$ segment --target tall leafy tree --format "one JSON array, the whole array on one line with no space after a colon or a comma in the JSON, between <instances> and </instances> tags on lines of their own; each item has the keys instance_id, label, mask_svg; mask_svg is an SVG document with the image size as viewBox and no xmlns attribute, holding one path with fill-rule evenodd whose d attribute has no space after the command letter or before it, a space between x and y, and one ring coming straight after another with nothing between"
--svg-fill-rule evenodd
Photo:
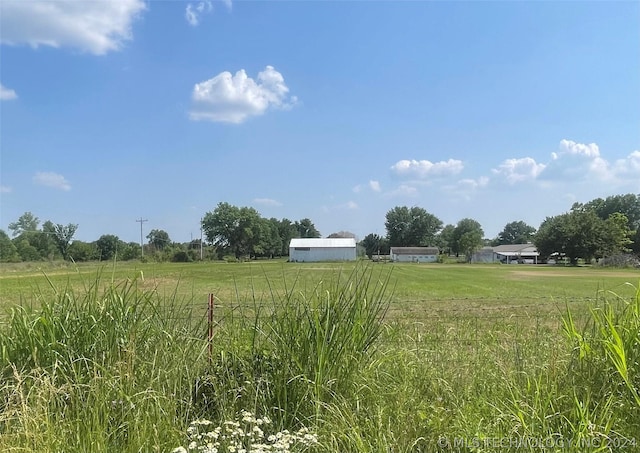
<instances>
[{"instance_id":1,"label":"tall leafy tree","mask_svg":"<svg viewBox=\"0 0 640 453\"><path fill-rule=\"evenodd\" d=\"M294 222L294 226L298 234L298 237L303 238L318 238L322 236L311 220L307 218Z\"/></svg>"},{"instance_id":2,"label":"tall leafy tree","mask_svg":"<svg viewBox=\"0 0 640 453\"><path fill-rule=\"evenodd\" d=\"M26 232L37 231L40 223L39 219L30 212L26 212L20 216L16 222L13 222L8 225L8 229L12 231L12 236L15 237L20 235Z\"/></svg>"},{"instance_id":3,"label":"tall leafy tree","mask_svg":"<svg viewBox=\"0 0 640 453\"><path fill-rule=\"evenodd\" d=\"M366 236L363 239L359 244L364 248L366 255L370 258L374 255L380 254L383 255L389 255L389 247L387 239L378 235L378 234L371 233Z\"/></svg>"},{"instance_id":4,"label":"tall leafy tree","mask_svg":"<svg viewBox=\"0 0 640 453\"><path fill-rule=\"evenodd\" d=\"M95 244L91 244L83 241L75 240L69 246L67 250L68 256L76 262L84 262L96 259L97 252Z\"/></svg>"},{"instance_id":5,"label":"tall leafy tree","mask_svg":"<svg viewBox=\"0 0 640 453\"><path fill-rule=\"evenodd\" d=\"M43 232L49 235L55 244L55 245L60 252L65 261L69 258L68 250L72 239L78 227L78 224L67 224L69 225L55 224L49 221L48 221L43 224Z\"/></svg>"},{"instance_id":6,"label":"tall leafy tree","mask_svg":"<svg viewBox=\"0 0 640 453\"><path fill-rule=\"evenodd\" d=\"M438 235L436 239L436 244L441 250L443 254L450 255L454 248L454 237L455 225L447 224L443 228Z\"/></svg>"},{"instance_id":7,"label":"tall leafy tree","mask_svg":"<svg viewBox=\"0 0 640 453\"><path fill-rule=\"evenodd\" d=\"M204 232L208 241L212 242L221 252L228 251L234 254L237 258L254 255L262 250L260 245L261 235L265 229L263 219L255 209L250 207L237 207L225 202L220 202L213 212L206 213L202 222Z\"/></svg>"},{"instance_id":8,"label":"tall leafy tree","mask_svg":"<svg viewBox=\"0 0 640 453\"><path fill-rule=\"evenodd\" d=\"M504 228L499 234L495 243L496 245L515 244L525 244L532 241L536 231L536 229L522 221L512 221L514 222L507 223Z\"/></svg>"},{"instance_id":9,"label":"tall leafy tree","mask_svg":"<svg viewBox=\"0 0 640 453\"><path fill-rule=\"evenodd\" d=\"M328 238L356 238L356 236L354 233L347 231L338 231L340 232L332 233L326 237Z\"/></svg>"},{"instance_id":10,"label":"tall leafy tree","mask_svg":"<svg viewBox=\"0 0 640 453\"><path fill-rule=\"evenodd\" d=\"M152 229L146 237L151 245L157 250L163 250L167 246L171 244L171 241L169 235L166 231L157 229Z\"/></svg>"},{"instance_id":11,"label":"tall leafy tree","mask_svg":"<svg viewBox=\"0 0 640 453\"><path fill-rule=\"evenodd\" d=\"M99 259L105 261L113 259L116 255L118 251L118 246L120 242L121 242L117 236L109 234L101 236L95 243L96 248Z\"/></svg>"},{"instance_id":12,"label":"tall leafy tree","mask_svg":"<svg viewBox=\"0 0 640 453\"><path fill-rule=\"evenodd\" d=\"M578 208L574 205L572 211L553 217L547 217L541 224L535 237L534 242L541 255L546 258L556 253L569 259L570 263L576 265L581 258L586 261L626 251L631 242L630 237L632 233L628 227L628 219L623 214L613 213L605 220L601 219L594 210Z\"/></svg>"},{"instance_id":13,"label":"tall leafy tree","mask_svg":"<svg viewBox=\"0 0 640 453\"><path fill-rule=\"evenodd\" d=\"M16 248L14 244L4 230L0 230L0 262L13 262L20 261L20 257Z\"/></svg>"},{"instance_id":14,"label":"tall leafy tree","mask_svg":"<svg viewBox=\"0 0 640 453\"><path fill-rule=\"evenodd\" d=\"M483 244L483 240L484 232L479 222L473 219L466 218L459 221L452 233L453 251L457 254L463 253L469 263L472 257L473 253L481 248Z\"/></svg>"},{"instance_id":15,"label":"tall leafy tree","mask_svg":"<svg viewBox=\"0 0 640 453\"><path fill-rule=\"evenodd\" d=\"M288 256L289 250L289 245L292 238L298 237L299 232L295 224L288 219L284 218L278 222L278 233L281 240L281 247L280 256Z\"/></svg>"},{"instance_id":16,"label":"tall leafy tree","mask_svg":"<svg viewBox=\"0 0 640 453\"><path fill-rule=\"evenodd\" d=\"M425 209L418 207L397 206L387 212L386 217L385 225L390 246L427 246L435 244L437 234L442 228L442 221L434 215L429 213Z\"/></svg>"},{"instance_id":17,"label":"tall leafy tree","mask_svg":"<svg viewBox=\"0 0 640 453\"><path fill-rule=\"evenodd\" d=\"M628 223L627 227L630 233L629 238L631 241L629 245L630 251L640 254L640 195L630 194L618 195L610 196L604 199L598 198L584 204L576 203L572 206L572 211L578 211L591 210L595 212L598 217L605 221L613 214L617 213L625 215Z\"/></svg>"}]
</instances>

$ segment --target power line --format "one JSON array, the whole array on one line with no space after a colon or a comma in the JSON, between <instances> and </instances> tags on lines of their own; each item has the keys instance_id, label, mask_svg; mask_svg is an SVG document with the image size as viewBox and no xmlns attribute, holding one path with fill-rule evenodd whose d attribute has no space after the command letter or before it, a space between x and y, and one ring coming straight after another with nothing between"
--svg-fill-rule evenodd
<instances>
[{"instance_id":1,"label":"power line","mask_svg":"<svg viewBox=\"0 0 640 453\"><path fill-rule=\"evenodd\" d=\"M148 221L147 219L143 219L142 216L140 219L135 220L140 223L140 237L141 253L141 257L145 256L144 255L143 246L143 223Z\"/></svg>"}]
</instances>

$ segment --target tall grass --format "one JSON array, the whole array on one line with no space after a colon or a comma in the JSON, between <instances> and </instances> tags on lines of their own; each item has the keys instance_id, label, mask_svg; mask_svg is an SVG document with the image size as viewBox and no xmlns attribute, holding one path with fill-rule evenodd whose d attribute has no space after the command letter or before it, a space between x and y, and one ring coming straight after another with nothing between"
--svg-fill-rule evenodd
<instances>
[{"instance_id":1,"label":"tall grass","mask_svg":"<svg viewBox=\"0 0 640 453\"><path fill-rule=\"evenodd\" d=\"M176 314L184 308L184 302L159 297L152 291L141 291L136 279L104 287L100 275L79 294L66 288L57 290L55 299L44 298L37 310L18 306L11 310L7 326L0 331L0 451L53 451L76 452L99 451L162 451L161 446L179 440L178 427L190 418L190 386L203 363L204 344L199 326L182 322Z\"/></svg>"},{"instance_id":2,"label":"tall grass","mask_svg":"<svg viewBox=\"0 0 640 453\"><path fill-rule=\"evenodd\" d=\"M272 421L275 432L311 432L319 436L313 451L378 453L531 451L610 452L640 452L640 292L630 299L602 292L585 321L568 308L561 320L540 322L522 317L421 317L417 320L384 318L394 301L391 274L381 267L356 267L352 272L330 272L314 283L283 275L283 282L269 281L261 290L236 288L237 299L227 308L217 307L212 350L207 340L204 312L187 314L195 301L145 288L140 278L105 284L99 275L81 291L55 287L55 298L41 297L37 308L14 307L0 330L0 451L77 452L167 452L192 440L194 420L210 419L212 426L223 427L247 413Z\"/></svg>"}]
</instances>

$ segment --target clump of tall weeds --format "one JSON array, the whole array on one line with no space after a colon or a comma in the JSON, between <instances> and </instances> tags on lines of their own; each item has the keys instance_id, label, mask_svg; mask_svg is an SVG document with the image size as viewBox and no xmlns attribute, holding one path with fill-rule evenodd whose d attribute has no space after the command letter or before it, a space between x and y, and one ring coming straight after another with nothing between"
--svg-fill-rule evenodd
<instances>
[{"instance_id":1,"label":"clump of tall weeds","mask_svg":"<svg viewBox=\"0 0 640 453\"><path fill-rule=\"evenodd\" d=\"M243 315L231 318L222 323L215 341L223 346L214 355L209 373L198 381L195 391L196 405L202 407L203 415L226 419L243 410L270 417L282 428L295 428L319 417L324 406L339 395L350 395L359 370L367 361L383 328L382 322L390 301L388 289L389 273L373 272L370 268L357 266L350 274L334 273L311 288L297 288L298 281L286 282L282 291L271 288L266 309L260 296L254 299L255 309L251 310L250 322Z\"/></svg>"},{"instance_id":2,"label":"clump of tall weeds","mask_svg":"<svg viewBox=\"0 0 640 453\"><path fill-rule=\"evenodd\" d=\"M69 288L54 288L55 297L39 296L39 307L18 306L11 309L7 322L0 331L0 450L84 452L89 451L148 451L174 443L180 436L179 426L189 419L190 383L205 363L203 359L206 346L202 333L204 329L193 322L185 312L189 302L178 300L177 296L161 297L152 290L141 290L137 278L120 283L104 282L99 275L80 292Z\"/></svg>"},{"instance_id":3,"label":"clump of tall weeds","mask_svg":"<svg viewBox=\"0 0 640 453\"><path fill-rule=\"evenodd\" d=\"M569 373L575 384L575 388L581 390L574 398L587 411L606 411L600 417L604 418L631 430L640 444L640 430L637 423L640 418L640 287L637 287L634 297L625 298L611 292L603 292L597 305L590 309L590 318L584 327L577 326L570 312L564 318L564 330L572 341L574 354L570 366Z\"/></svg>"}]
</instances>

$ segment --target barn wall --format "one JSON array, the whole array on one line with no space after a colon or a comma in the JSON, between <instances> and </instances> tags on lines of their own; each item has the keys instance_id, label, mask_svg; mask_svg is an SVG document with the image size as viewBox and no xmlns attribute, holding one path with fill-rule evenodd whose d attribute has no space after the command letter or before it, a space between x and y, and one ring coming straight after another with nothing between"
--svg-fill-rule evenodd
<instances>
[{"instance_id":1,"label":"barn wall","mask_svg":"<svg viewBox=\"0 0 640 453\"><path fill-rule=\"evenodd\" d=\"M336 247L326 248L311 248L308 250L296 250L291 246L289 254L289 261L296 262L309 262L332 261L356 261L356 248L340 248Z\"/></svg>"},{"instance_id":2,"label":"barn wall","mask_svg":"<svg viewBox=\"0 0 640 453\"><path fill-rule=\"evenodd\" d=\"M438 258L436 255L393 255L393 261L398 262L436 262Z\"/></svg>"}]
</instances>

